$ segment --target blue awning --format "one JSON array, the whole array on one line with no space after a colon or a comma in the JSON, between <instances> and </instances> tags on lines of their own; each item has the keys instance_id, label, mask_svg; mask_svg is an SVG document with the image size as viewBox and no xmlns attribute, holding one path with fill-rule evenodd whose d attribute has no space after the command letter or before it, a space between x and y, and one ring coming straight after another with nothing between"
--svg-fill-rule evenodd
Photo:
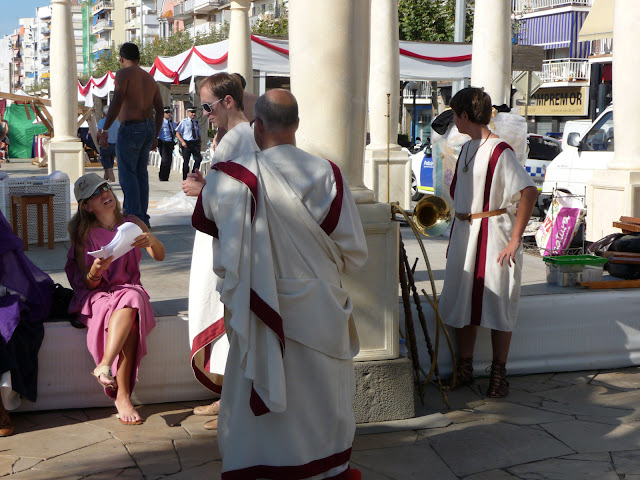
<instances>
[{"instance_id":1,"label":"blue awning","mask_svg":"<svg viewBox=\"0 0 640 480\"><path fill-rule=\"evenodd\" d=\"M541 46L545 49L565 48L570 47L570 58L584 58L588 57L590 44L587 42L578 42L577 36L589 12L579 11L572 11L557 14L553 14L538 16L522 19L519 23L517 34L517 43L523 45L534 45Z\"/></svg>"}]
</instances>

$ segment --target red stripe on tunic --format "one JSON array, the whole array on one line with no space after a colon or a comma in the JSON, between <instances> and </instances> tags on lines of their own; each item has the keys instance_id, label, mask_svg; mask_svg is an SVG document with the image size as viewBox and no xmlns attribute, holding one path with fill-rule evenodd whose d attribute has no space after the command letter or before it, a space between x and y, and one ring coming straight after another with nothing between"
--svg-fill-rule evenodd
<instances>
[{"instance_id":1,"label":"red stripe on tunic","mask_svg":"<svg viewBox=\"0 0 640 480\"><path fill-rule=\"evenodd\" d=\"M335 230L339 220L342 207L343 193L343 180L339 167L331 161L327 160L330 164L332 168L336 185L337 192L327 215L320 226L328 236Z\"/></svg>"},{"instance_id":2,"label":"red stripe on tunic","mask_svg":"<svg viewBox=\"0 0 640 480\"><path fill-rule=\"evenodd\" d=\"M300 480L321 474L346 463L350 460L351 448L342 452L331 455L322 459L312 461L304 465L290 466L280 466L258 465L237 470L222 472L221 480L254 480L258 479L281 480ZM348 480L350 476L350 470L348 467L344 472L332 478L336 480Z\"/></svg>"},{"instance_id":3,"label":"red stripe on tunic","mask_svg":"<svg viewBox=\"0 0 640 480\"><path fill-rule=\"evenodd\" d=\"M202 190L197 199L196 205L194 211L192 215L192 225L195 229L212 236L215 238L218 238L218 230L217 226L215 222L207 218L204 211L202 200Z\"/></svg>"},{"instance_id":4,"label":"red stripe on tunic","mask_svg":"<svg viewBox=\"0 0 640 480\"><path fill-rule=\"evenodd\" d=\"M224 173L247 186L250 191L252 196L251 207L251 223L254 220L256 207L258 186L258 181L255 174L245 167L232 161L220 162L210 167L215 170L218 170Z\"/></svg>"},{"instance_id":5,"label":"red stripe on tunic","mask_svg":"<svg viewBox=\"0 0 640 480\"><path fill-rule=\"evenodd\" d=\"M478 236L472 293L472 300L470 325L478 326L481 324L486 265L486 260L488 241L488 232L489 218L482 218ZM485 182L483 212L490 211L490 198L491 188L494 172L499 158L505 149L512 149L507 143L502 142L495 147L490 159L487 171Z\"/></svg>"},{"instance_id":6,"label":"red stripe on tunic","mask_svg":"<svg viewBox=\"0 0 640 480\"><path fill-rule=\"evenodd\" d=\"M221 386L213 383L207 375L206 372L201 370L195 363L195 356L197 352L204 348L205 348L205 358L208 358L204 368L208 369L211 346L211 343L225 333L224 320L221 318L206 329L201 332L194 338L191 353L191 364L194 375L199 382L205 387L215 393L220 394L221 392Z\"/></svg>"},{"instance_id":7,"label":"red stripe on tunic","mask_svg":"<svg viewBox=\"0 0 640 480\"><path fill-rule=\"evenodd\" d=\"M252 384L252 387L250 397L250 407L255 416L260 416L265 414L270 413L270 410L259 395Z\"/></svg>"}]
</instances>

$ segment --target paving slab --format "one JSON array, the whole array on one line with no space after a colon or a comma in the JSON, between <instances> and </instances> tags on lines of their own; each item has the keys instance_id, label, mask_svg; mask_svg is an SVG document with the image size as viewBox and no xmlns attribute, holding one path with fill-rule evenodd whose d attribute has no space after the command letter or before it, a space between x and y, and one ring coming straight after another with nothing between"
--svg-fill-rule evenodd
<instances>
[{"instance_id":1,"label":"paving slab","mask_svg":"<svg viewBox=\"0 0 640 480\"><path fill-rule=\"evenodd\" d=\"M20 457L16 456L8 455L0 455L0 476L8 475L14 472L13 465L14 467L15 463L19 461Z\"/></svg>"},{"instance_id":2,"label":"paving slab","mask_svg":"<svg viewBox=\"0 0 640 480\"><path fill-rule=\"evenodd\" d=\"M221 468L221 462L217 461L213 461L200 466L181 471L181 472L163 477L163 480L182 480L205 479L216 479L220 478L222 473Z\"/></svg>"},{"instance_id":3,"label":"paving slab","mask_svg":"<svg viewBox=\"0 0 640 480\"><path fill-rule=\"evenodd\" d=\"M120 470L129 467L135 467L135 463L121 442L113 439L111 439L83 448L78 449L70 452L42 462L33 468L36 470L60 473L65 473L69 475L87 475L116 469Z\"/></svg>"},{"instance_id":4,"label":"paving slab","mask_svg":"<svg viewBox=\"0 0 640 480\"><path fill-rule=\"evenodd\" d=\"M150 442L129 444L125 446L135 461L135 463L142 472L145 477L157 478L162 475L168 475L180 472L180 463L174 448L172 441L148 441Z\"/></svg>"},{"instance_id":5,"label":"paving slab","mask_svg":"<svg viewBox=\"0 0 640 480\"><path fill-rule=\"evenodd\" d=\"M209 437L207 438L199 438L184 440L176 440L174 443L182 470L186 470L200 466L213 460L220 460L221 458L217 441L217 437Z\"/></svg>"},{"instance_id":6,"label":"paving slab","mask_svg":"<svg viewBox=\"0 0 640 480\"><path fill-rule=\"evenodd\" d=\"M440 480L458 480L448 465L433 451L429 445L411 445L407 446L357 451L352 453L352 460L354 464L362 466L396 480L419 479L425 478L428 472L428 477Z\"/></svg>"},{"instance_id":7,"label":"paving slab","mask_svg":"<svg viewBox=\"0 0 640 480\"><path fill-rule=\"evenodd\" d=\"M542 459L576 453L544 431L524 426L497 423L491 424L483 424L479 422L459 424L441 433L437 431L425 432L427 436L426 440L438 454L451 468L454 473L459 476L465 476L493 469L500 469L518 464L531 462Z\"/></svg>"},{"instance_id":8,"label":"paving slab","mask_svg":"<svg viewBox=\"0 0 640 480\"><path fill-rule=\"evenodd\" d=\"M519 477L516 477L503 470L492 470L483 472L464 477L464 480L518 480Z\"/></svg>"},{"instance_id":9,"label":"paving slab","mask_svg":"<svg viewBox=\"0 0 640 480\"><path fill-rule=\"evenodd\" d=\"M375 422L363 424L356 425L356 435L362 435L407 430L414 430L430 428L439 428L447 426L452 422L447 417L440 413L435 413L430 415L418 416L409 419L399 420L395 420L384 422Z\"/></svg>"},{"instance_id":10,"label":"paving slab","mask_svg":"<svg viewBox=\"0 0 640 480\"><path fill-rule=\"evenodd\" d=\"M13 466L13 471L15 473L30 469L42 461L42 460L37 458L21 457Z\"/></svg>"},{"instance_id":11,"label":"paving slab","mask_svg":"<svg viewBox=\"0 0 640 480\"><path fill-rule=\"evenodd\" d=\"M390 480L394 478L372 470L356 463L352 461L350 464L351 468L355 468L359 470L362 474L363 479L370 480Z\"/></svg>"},{"instance_id":12,"label":"paving slab","mask_svg":"<svg viewBox=\"0 0 640 480\"><path fill-rule=\"evenodd\" d=\"M79 424L67 425L50 428L45 428L15 435L2 439L2 446L7 450L3 453L23 457L23 456L44 459L55 457L85 447L111 439L111 435L103 429L88 424L80 423Z\"/></svg>"},{"instance_id":13,"label":"paving slab","mask_svg":"<svg viewBox=\"0 0 640 480\"><path fill-rule=\"evenodd\" d=\"M575 384L590 383L598 372L594 370L589 371L565 372L554 374L552 378L553 381L561 382L571 384Z\"/></svg>"},{"instance_id":14,"label":"paving slab","mask_svg":"<svg viewBox=\"0 0 640 480\"><path fill-rule=\"evenodd\" d=\"M417 432L411 430L407 431L376 434L360 435L356 435L353 445L353 451L384 448L415 444L419 437Z\"/></svg>"},{"instance_id":15,"label":"paving slab","mask_svg":"<svg viewBox=\"0 0 640 480\"><path fill-rule=\"evenodd\" d=\"M33 469L11 475L9 478L13 480L79 480L83 477L79 475L71 475L66 473L62 473L45 471L33 470Z\"/></svg>"},{"instance_id":16,"label":"paving slab","mask_svg":"<svg viewBox=\"0 0 640 480\"><path fill-rule=\"evenodd\" d=\"M510 468L507 470L520 478L535 480L535 479L548 480L620 480L610 462L561 459L548 459Z\"/></svg>"},{"instance_id":17,"label":"paving slab","mask_svg":"<svg viewBox=\"0 0 640 480\"><path fill-rule=\"evenodd\" d=\"M604 452L640 449L640 425L638 421L628 425L609 425L600 423L575 420L574 421L558 422L541 425L546 431L578 453Z\"/></svg>"},{"instance_id":18,"label":"paving slab","mask_svg":"<svg viewBox=\"0 0 640 480\"><path fill-rule=\"evenodd\" d=\"M631 450L627 451L622 451L612 452L611 456L615 469L618 474L628 475L631 474L640 475L640 450Z\"/></svg>"},{"instance_id":19,"label":"paving slab","mask_svg":"<svg viewBox=\"0 0 640 480\"><path fill-rule=\"evenodd\" d=\"M571 419L571 416L556 413L548 412L539 409L504 401L502 402L495 402L487 403L476 408L475 410L484 413L493 414L498 420L508 423L520 425L530 425Z\"/></svg>"},{"instance_id":20,"label":"paving slab","mask_svg":"<svg viewBox=\"0 0 640 480\"><path fill-rule=\"evenodd\" d=\"M599 373L595 377L591 383L594 385L600 385L609 388L621 390L633 390L640 387L640 369L636 368L629 368L618 371Z\"/></svg>"}]
</instances>

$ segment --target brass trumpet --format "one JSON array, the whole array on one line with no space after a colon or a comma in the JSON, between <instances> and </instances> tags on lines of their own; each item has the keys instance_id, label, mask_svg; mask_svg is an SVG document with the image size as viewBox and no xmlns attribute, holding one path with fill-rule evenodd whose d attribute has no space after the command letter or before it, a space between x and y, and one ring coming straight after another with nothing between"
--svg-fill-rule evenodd
<instances>
[{"instance_id":1,"label":"brass trumpet","mask_svg":"<svg viewBox=\"0 0 640 480\"><path fill-rule=\"evenodd\" d=\"M438 236L445 232L452 222L451 210L446 200L438 196L433 195L422 198L416 205L412 213L410 214L413 218L413 223L422 235L431 237Z\"/></svg>"}]
</instances>

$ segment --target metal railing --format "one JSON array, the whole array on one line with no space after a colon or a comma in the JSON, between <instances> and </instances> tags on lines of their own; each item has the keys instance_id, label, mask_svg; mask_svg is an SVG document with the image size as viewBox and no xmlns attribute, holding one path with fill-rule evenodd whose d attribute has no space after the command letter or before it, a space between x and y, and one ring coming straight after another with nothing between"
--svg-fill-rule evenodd
<instances>
[{"instance_id":1,"label":"metal railing","mask_svg":"<svg viewBox=\"0 0 640 480\"><path fill-rule=\"evenodd\" d=\"M416 92L416 98L427 98L431 97L432 93L432 88L429 82L421 81L419 82L414 82L419 84L419 88ZM405 86L403 90L403 98L413 99L413 92L409 86Z\"/></svg>"},{"instance_id":2,"label":"metal railing","mask_svg":"<svg viewBox=\"0 0 640 480\"><path fill-rule=\"evenodd\" d=\"M98 52L102 50L109 49L111 45L110 41L105 40L101 40L97 42L92 46L92 53L94 53Z\"/></svg>"},{"instance_id":3,"label":"metal railing","mask_svg":"<svg viewBox=\"0 0 640 480\"><path fill-rule=\"evenodd\" d=\"M220 0L219 0L195 0L194 4L194 8L199 9L197 8L208 7L219 7L223 4L228 2Z\"/></svg>"},{"instance_id":4,"label":"metal railing","mask_svg":"<svg viewBox=\"0 0 640 480\"><path fill-rule=\"evenodd\" d=\"M553 8L569 6L592 6L594 0L512 0L512 12L517 15Z\"/></svg>"},{"instance_id":5,"label":"metal railing","mask_svg":"<svg viewBox=\"0 0 640 480\"><path fill-rule=\"evenodd\" d=\"M140 18L138 17L134 17L127 22L125 26L125 29L129 30L136 29L140 28Z\"/></svg>"},{"instance_id":6,"label":"metal railing","mask_svg":"<svg viewBox=\"0 0 640 480\"><path fill-rule=\"evenodd\" d=\"M92 26L92 33L96 33L102 30L107 29L112 29L114 28L113 21L111 20L101 20L96 23L96 24Z\"/></svg>"},{"instance_id":7,"label":"metal railing","mask_svg":"<svg viewBox=\"0 0 640 480\"><path fill-rule=\"evenodd\" d=\"M537 74L543 82L560 82L583 81L589 80L589 61L585 59L564 58L564 59L545 60L543 63L543 70Z\"/></svg>"}]
</instances>

